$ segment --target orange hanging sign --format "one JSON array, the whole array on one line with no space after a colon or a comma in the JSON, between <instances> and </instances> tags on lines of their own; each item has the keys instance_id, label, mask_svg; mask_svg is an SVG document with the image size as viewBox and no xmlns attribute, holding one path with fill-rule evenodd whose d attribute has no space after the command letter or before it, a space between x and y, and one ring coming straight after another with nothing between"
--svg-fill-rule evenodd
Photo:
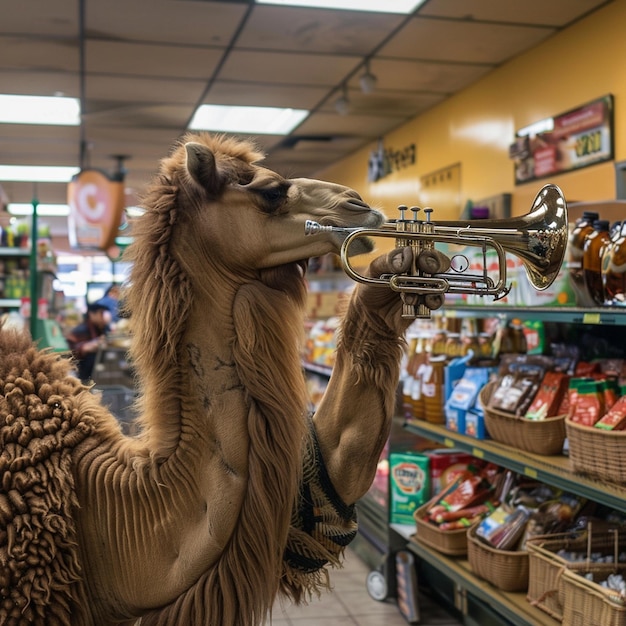
<instances>
[{"instance_id":1,"label":"orange hanging sign","mask_svg":"<svg viewBox=\"0 0 626 626\"><path fill-rule=\"evenodd\" d=\"M84 169L74 176L68 186L68 203L69 207L68 226L68 234L70 245L74 248L108 250L114 243L122 218L125 202L123 181L110 178L106 173L95 169Z\"/></svg>"}]
</instances>

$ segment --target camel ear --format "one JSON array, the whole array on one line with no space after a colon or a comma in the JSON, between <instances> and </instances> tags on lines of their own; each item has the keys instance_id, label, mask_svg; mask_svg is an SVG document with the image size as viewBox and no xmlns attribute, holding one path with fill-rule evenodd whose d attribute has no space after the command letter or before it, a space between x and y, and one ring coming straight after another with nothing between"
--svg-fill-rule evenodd
<instances>
[{"instance_id":1,"label":"camel ear","mask_svg":"<svg viewBox=\"0 0 626 626\"><path fill-rule=\"evenodd\" d=\"M214 154L210 149L200 143L192 142L187 142L185 146L187 156L186 165L189 174L196 183L210 193L219 193L223 185L223 180L218 170Z\"/></svg>"}]
</instances>

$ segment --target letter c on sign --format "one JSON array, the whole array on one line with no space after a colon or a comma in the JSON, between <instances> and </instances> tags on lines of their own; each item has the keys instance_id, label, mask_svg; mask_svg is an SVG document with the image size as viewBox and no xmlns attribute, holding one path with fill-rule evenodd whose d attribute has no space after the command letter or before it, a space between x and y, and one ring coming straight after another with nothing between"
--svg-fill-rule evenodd
<instances>
[{"instance_id":1,"label":"letter c on sign","mask_svg":"<svg viewBox=\"0 0 626 626\"><path fill-rule=\"evenodd\" d=\"M78 191L76 202L76 207L81 215L90 222L97 223L101 221L106 211L106 203L98 197L99 190L96 184L90 183L82 186Z\"/></svg>"}]
</instances>

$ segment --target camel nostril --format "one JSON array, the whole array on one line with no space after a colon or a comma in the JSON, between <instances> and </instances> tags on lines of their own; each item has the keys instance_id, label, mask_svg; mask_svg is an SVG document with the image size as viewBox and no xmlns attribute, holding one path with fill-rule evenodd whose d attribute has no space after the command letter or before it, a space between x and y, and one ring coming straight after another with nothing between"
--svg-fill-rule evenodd
<instances>
[{"instance_id":1,"label":"camel nostril","mask_svg":"<svg viewBox=\"0 0 626 626\"><path fill-rule=\"evenodd\" d=\"M345 207L348 209L355 209L360 210L365 209L369 210L371 207L365 202L359 198L351 198L345 202Z\"/></svg>"}]
</instances>

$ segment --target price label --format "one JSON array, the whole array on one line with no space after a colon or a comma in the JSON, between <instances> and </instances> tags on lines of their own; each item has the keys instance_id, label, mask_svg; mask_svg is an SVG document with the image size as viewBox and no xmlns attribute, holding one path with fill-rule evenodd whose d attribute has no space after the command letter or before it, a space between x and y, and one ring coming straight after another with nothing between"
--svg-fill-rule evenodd
<instances>
[{"instance_id":1,"label":"price label","mask_svg":"<svg viewBox=\"0 0 626 626\"><path fill-rule=\"evenodd\" d=\"M472 450L472 455L477 458L482 459L484 458L484 451L480 449L474 448Z\"/></svg>"},{"instance_id":2,"label":"price label","mask_svg":"<svg viewBox=\"0 0 626 626\"><path fill-rule=\"evenodd\" d=\"M455 442L452 440L448 438L444 438L443 442L446 447L450 447L450 448L455 446Z\"/></svg>"},{"instance_id":3,"label":"price label","mask_svg":"<svg viewBox=\"0 0 626 626\"><path fill-rule=\"evenodd\" d=\"M538 476L537 470L533 468L529 467L524 467L524 474L529 477L536 479Z\"/></svg>"},{"instance_id":4,"label":"price label","mask_svg":"<svg viewBox=\"0 0 626 626\"><path fill-rule=\"evenodd\" d=\"M587 313L583 314L583 323L586 324L600 324L601 322L601 317L600 313L594 312L592 313Z\"/></svg>"}]
</instances>

